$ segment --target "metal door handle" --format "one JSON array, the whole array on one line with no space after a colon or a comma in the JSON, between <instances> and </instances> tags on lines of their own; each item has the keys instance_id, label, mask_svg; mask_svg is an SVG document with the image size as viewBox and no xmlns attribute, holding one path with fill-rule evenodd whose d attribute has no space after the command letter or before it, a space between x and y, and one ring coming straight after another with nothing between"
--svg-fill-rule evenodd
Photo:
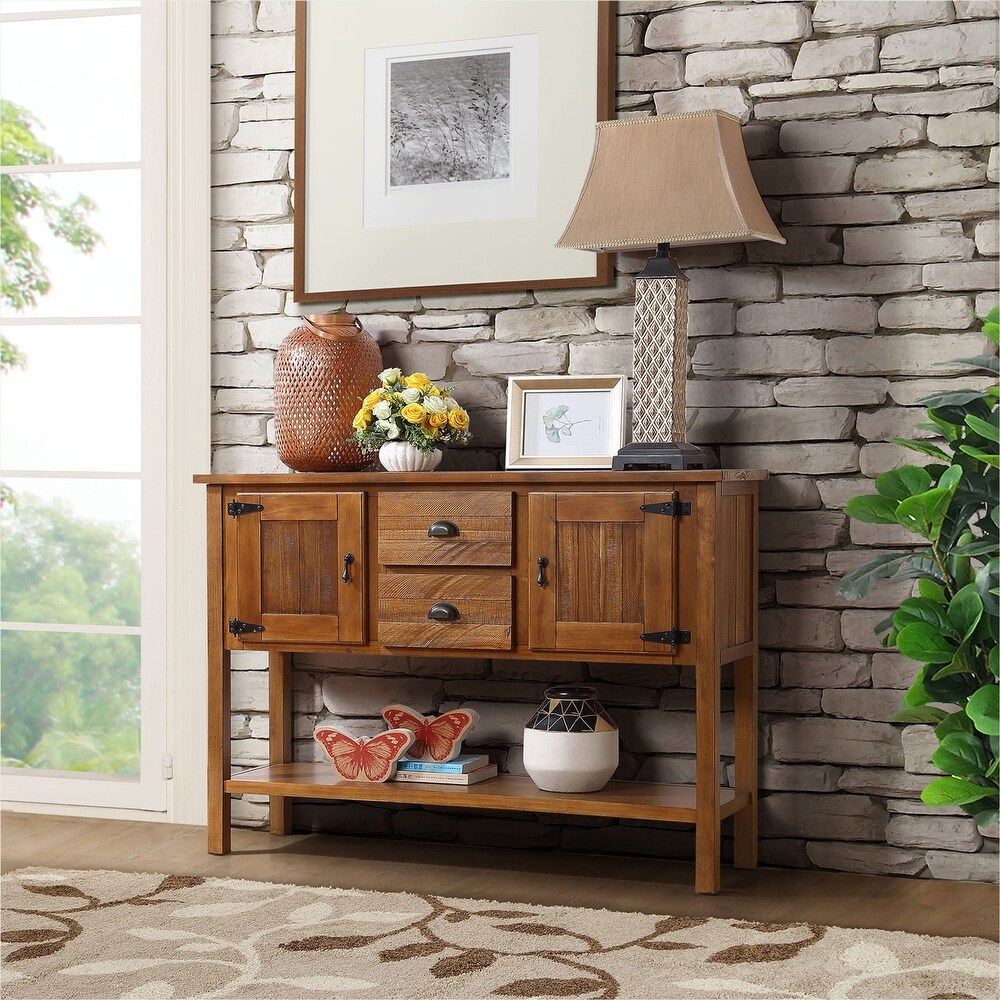
<instances>
[{"instance_id":1,"label":"metal door handle","mask_svg":"<svg viewBox=\"0 0 1000 1000\"><path fill-rule=\"evenodd\" d=\"M439 520L430 525L427 532L428 537L434 538L457 537L460 535L459 527L452 522L447 520Z\"/></svg>"},{"instance_id":2,"label":"metal door handle","mask_svg":"<svg viewBox=\"0 0 1000 1000\"><path fill-rule=\"evenodd\" d=\"M341 579L345 583L350 582L351 577L350 572L350 567L355 561L355 556L351 553L346 553L343 558L343 571Z\"/></svg>"},{"instance_id":3,"label":"metal door handle","mask_svg":"<svg viewBox=\"0 0 1000 1000\"><path fill-rule=\"evenodd\" d=\"M452 604L447 602L437 602L429 610L427 616L429 620L444 621L454 621L460 618L459 610Z\"/></svg>"},{"instance_id":4,"label":"metal door handle","mask_svg":"<svg viewBox=\"0 0 1000 1000\"><path fill-rule=\"evenodd\" d=\"M548 565L549 561L546 556L541 556L537 558L538 573L536 582L539 587L543 587L545 584L545 569Z\"/></svg>"}]
</instances>

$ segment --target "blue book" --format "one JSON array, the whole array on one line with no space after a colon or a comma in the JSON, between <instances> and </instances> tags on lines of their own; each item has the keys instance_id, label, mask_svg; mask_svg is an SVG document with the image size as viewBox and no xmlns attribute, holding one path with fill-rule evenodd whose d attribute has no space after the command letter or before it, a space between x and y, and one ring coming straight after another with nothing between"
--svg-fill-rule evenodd
<instances>
[{"instance_id":1,"label":"blue book","mask_svg":"<svg viewBox=\"0 0 1000 1000\"><path fill-rule=\"evenodd\" d=\"M398 761L397 770L407 772L422 772L463 774L471 772L489 764L489 758L484 755L461 755L448 762L422 761L417 761L404 758Z\"/></svg>"}]
</instances>

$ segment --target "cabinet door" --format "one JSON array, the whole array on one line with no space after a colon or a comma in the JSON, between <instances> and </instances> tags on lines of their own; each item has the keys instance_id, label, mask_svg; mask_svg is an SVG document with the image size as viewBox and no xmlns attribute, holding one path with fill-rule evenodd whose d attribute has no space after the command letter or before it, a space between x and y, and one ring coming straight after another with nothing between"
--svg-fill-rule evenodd
<instances>
[{"instance_id":1,"label":"cabinet door","mask_svg":"<svg viewBox=\"0 0 1000 1000\"><path fill-rule=\"evenodd\" d=\"M234 502L263 508L237 514L237 597L238 619L246 624L263 626L263 632L246 631L239 635L242 642L364 643L366 635L365 620L366 597L364 531L364 493L314 493L238 494Z\"/></svg>"},{"instance_id":2,"label":"cabinet door","mask_svg":"<svg viewBox=\"0 0 1000 1000\"><path fill-rule=\"evenodd\" d=\"M529 496L530 598L529 642L532 648L608 652L653 652L670 655L672 646L642 640L642 633L666 631L678 626L676 619L676 539L678 517L641 510L644 505L665 503L677 499L675 492L651 493L536 493Z\"/></svg>"}]
</instances>

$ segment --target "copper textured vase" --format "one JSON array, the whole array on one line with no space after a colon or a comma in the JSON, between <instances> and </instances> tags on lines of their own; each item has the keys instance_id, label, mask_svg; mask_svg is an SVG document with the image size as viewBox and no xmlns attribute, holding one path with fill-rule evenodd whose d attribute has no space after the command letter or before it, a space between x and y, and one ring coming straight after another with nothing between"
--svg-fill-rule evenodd
<instances>
[{"instance_id":1,"label":"copper textured vase","mask_svg":"<svg viewBox=\"0 0 1000 1000\"><path fill-rule=\"evenodd\" d=\"M365 451L349 439L353 432L352 421L361 401L377 383L382 364L379 348L357 318L347 313L303 316L301 324L284 339L276 355L274 371L275 421L276 444L280 461L295 471L310 472L347 471L365 469L373 464L376 455Z\"/></svg>"}]
</instances>

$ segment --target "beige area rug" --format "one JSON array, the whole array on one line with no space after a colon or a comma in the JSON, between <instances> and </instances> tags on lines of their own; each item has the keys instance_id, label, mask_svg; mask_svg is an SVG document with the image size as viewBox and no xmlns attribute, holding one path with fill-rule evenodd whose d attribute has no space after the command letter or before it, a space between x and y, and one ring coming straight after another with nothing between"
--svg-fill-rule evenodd
<instances>
[{"instance_id":1,"label":"beige area rug","mask_svg":"<svg viewBox=\"0 0 1000 1000\"><path fill-rule=\"evenodd\" d=\"M3 878L3 996L11 998L267 998L334 997L415 1000L419 998L567 997L639 1000L766 998L936 1000L997 997L997 945L978 938L941 938L890 932L711 918L675 917L450 898L401 892L376 892L291 886L188 876L24 869Z\"/></svg>"}]
</instances>

